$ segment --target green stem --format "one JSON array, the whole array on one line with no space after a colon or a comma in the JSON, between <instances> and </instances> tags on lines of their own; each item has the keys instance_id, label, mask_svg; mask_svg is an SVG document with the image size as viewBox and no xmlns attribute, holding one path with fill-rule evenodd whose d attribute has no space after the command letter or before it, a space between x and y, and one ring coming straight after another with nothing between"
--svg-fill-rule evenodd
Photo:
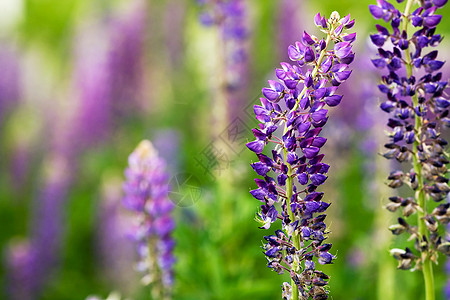
<instances>
[{"instance_id":1,"label":"green stem","mask_svg":"<svg viewBox=\"0 0 450 300\"><path fill-rule=\"evenodd\" d=\"M148 259L149 269L152 274L153 278L150 284L151 294L151 298L149 299L161 300L163 299L164 289L162 284L161 275L161 271L158 265L157 260L157 251L156 246L157 240L156 236L149 239L148 243L150 254L149 252Z\"/></svg>"},{"instance_id":2,"label":"green stem","mask_svg":"<svg viewBox=\"0 0 450 300\"><path fill-rule=\"evenodd\" d=\"M290 219L292 223L294 220L294 215L290 207L291 202L291 198L293 194L293 184L292 169L290 165L288 163L288 171L287 175L288 177L286 183L286 193L287 201L286 199L287 208ZM291 280L292 296L292 300L298 300L299 294L298 287L297 289L296 284L292 278ZM293 234L294 248L299 249L297 244L296 243L297 238L295 238L299 235L294 232ZM299 267L294 261L293 269L297 269ZM285 159L286 161L287 152L286 148L284 148Z\"/></svg>"},{"instance_id":3,"label":"green stem","mask_svg":"<svg viewBox=\"0 0 450 300\"><path fill-rule=\"evenodd\" d=\"M418 156L418 148L420 144L422 120L416 113L415 118L415 127L414 127L416 138L413 144L413 166L418 183L417 193L416 191L417 202L421 209L417 211L419 239L421 241L424 236L429 240L429 236L427 228L425 224L424 218L427 212L426 201L426 197L424 189L424 180L422 172L422 166ZM433 270L432 263L430 259L428 250L422 253L422 265L423 263L422 271L424 275L426 300L435 300ZM409 47L405 51L405 58L407 75L409 79L413 74L413 68L411 60L410 51ZM403 30L407 31L409 22L408 17L414 0L408 0L404 12L404 17ZM413 105L415 108L418 104L418 98L416 93L412 98Z\"/></svg>"}]
</instances>

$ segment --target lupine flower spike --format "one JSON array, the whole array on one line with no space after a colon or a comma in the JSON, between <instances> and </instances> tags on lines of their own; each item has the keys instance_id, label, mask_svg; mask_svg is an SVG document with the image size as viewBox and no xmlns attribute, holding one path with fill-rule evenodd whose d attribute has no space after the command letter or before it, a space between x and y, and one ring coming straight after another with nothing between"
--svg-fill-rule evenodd
<instances>
[{"instance_id":1,"label":"lupine flower spike","mask_svg":"<svg viewBox=\"0 0 450 300\"><path fill-rule=\"evenodd\" d=\"M393 171L388 178L388 185L392 188L398 188L405 185L411 188L412 192L405 197L391 196L387 209L393 212L400 210L402 214L398 219L398 223L389 227L394 235L408 233L414 242L414 248L392 249L391 253L399 262L398 269L421 269L424 275L426 296L426 300L435 299L433 277L432 262L437 262L438 252L450 255L450 243L439 233L444 225L450 222L450 203L442 203L450 191L446 176L448 159L444 150L448 142L440 135L443 128L450 126L448 96L444 91L448 84L439 71L445 62L438 60L438 51L430 49L438 46L443 37L435 32L442 16L435 14L448 0L437 0L407 1L403 14L392 4L383 0L378 0L378 5L370 5L370 11L375 18L390 22L390 29L376 24L378 33L371 36L371 40L378 47L378 57L372 60L375 67L386 71L378 88L386 96L380 106L382 110L390 114L388 122L390 140L385 146L387 150L382 156L412 166L409 171ZM414 3L420 3L419 7L413 11Z\"/></svg>"},{"instance_id":2,"label":"lupine flower spike","mask_svg":"<svg viewBox=\"0 0 450 300\"><path fill-rule=\"evenodd\" d=\"M332 245L324 242L328 233L324 220L326 216L325 212L330 204L322 200L324 195L316 189L326 181L329 165L322 162L324 155L319 152L327 139L319 135L328 118L326 106L335 107L341 102L342 96L335 93L338 86L348 78L351 72L347 66L355 59L351 44L355 39L355 33L344 33L345 29L351 29L354 24L349 15L341 19L337 12L333 12L329 20L317 13L314 19L316 25L325 35L323 40L304 32L300 41L288 47L288 54L293 64L283 62L280 69L276 69L277 80L269 80L269 87L262 89L264 97L260 99L262 105L254 105L255 118L261 122L253 131L256 140L247 143L247 147L257 154L259 161L250 165L262 178L255 178L257 189L250 191L254 198L262 202L261 209L256 218L264 229L269 229L271 224L280 220L282 229L276 230L274 235L264 236L266 242L263 247L270 268L280 274L286 272L290 275L292 281L283 283L282 290L283 299L328 299L328 292L326 287L329 277L324 273L316 269L316 264L331 264L335 256L329 252ZM263 154L264 148L272 150L270 155ZM276 136L279 131L282 137Z\"/></svg>"},{"instance_id":3,"label":"lupine flower spike","mask_svg":"<svg viewBox=\"0 0 450 300\"><path fill-rule=\"evenodd\" d=\"M220 32L220 36L223 42L224 52L224 60L226 76L224 84L230 91L241 87L243 79L243 69L247 54L245 47L245 41L248 36L248 31L245 23L246 19L246 12L245 1L241 0L197 0L201 5L205 6L205 10L200 17L200 22L206 26L216 26Z\"/></svg>"},{"instance_id":4,"label":"lupine flower spike","mask_svg":"<svg viewBox=\"0 0 450 300\"><path fill-rule=\"evenodd\" d=\"M170 235L175 225L171 215L174 205L168 198L168 176L165 172L165 162L159 158L156 151L148 140L143 140L129 157L129 167L125 170L126 181L124 185L125 196L123 200L125 207L135 213L137 223L133 235L136 242L140 260L137 265L137 269L145 275L142 280L144 284L150 284L152 288L152 295L154 299L170 299L173 280L173 269L174 259L172 251L175 243Z\"/></svg>"},{"instance_id":5,"label":"lupine flower spike","mask_svg":"<svg viewBox=\"0 0 450 300\"><path fill-rule=\"evenodd\" d=\"M200 22L207 27L214 27L217 34L215 41L215 48L214 55L216 59L216 63L214 67L214 91L212 117L213 122L212 133L214 137L218 137L224 129L234 120L242 114L243 100L247 98L246 93L248 66L248 51L247 42L249 35L247 9L245 0L196 0L202 6L202 12L199 17ZM221 145L218 141L214 144L220 148L229 148L225 145ZM227 156L232 153L226 153Z\"/></svg>"}]
</instances>

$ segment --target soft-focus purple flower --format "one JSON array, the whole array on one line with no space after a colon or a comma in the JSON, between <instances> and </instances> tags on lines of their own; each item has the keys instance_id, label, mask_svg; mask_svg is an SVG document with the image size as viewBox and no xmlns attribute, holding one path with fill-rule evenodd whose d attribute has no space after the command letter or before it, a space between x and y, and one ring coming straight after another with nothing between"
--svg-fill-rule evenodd
<instances>
[{"instance_id":1,"label":"soft-focus purple flower","mask_svg":"<svg viewBox=\"0 0 450 300\"><path fill-rule=\"evenodd\" d=\"M36 290L35 282L37 281L33 278L37 273L34 271L35 263L34 259L35 255L33 250L27 241L14 241L13 239L6 252L5 264L7 272L6 279L6 292L7 299L16 300L25 300L36 299L37 297L33 295Z\"/></svg>"},{"instance_id":2,"label":"soft-focus purple flower","mask_svg":"<svg viewBox=\"0 0 450 300\"><path fill-rule=\"evenodd\" d=\"M348 68L354 57L351 46L354 36L343 42L348 35L342 30L353 25L349 15L341 19L337 12L333 12L329 21L319 15L315 19L317 26L321 27L327 35L327 39L319 39L304 32L300 41L288 47L288 55L295 64L281 63L282 68L276 70L277 81L269 80L269 87L263 88L262 92L265 98L261 98L261 106L255 104L254 109L257 120L261 122L253 132L256 140L247 143L247 147L257 154L259 161L251 164L256 173L265 179L255 178L258 189L250 191L254 198L262 202L261 209L256 218L263 229L268 229L278 220L282 220L282 230L277 230L274 235L264 237L267 242L263 247L268 260L268 266L281 275L285 270L290 273L291 283L283 283L283 295L295 294L295 299L306 299L310 297L317 299L328 299L328 292L323 288L327 283L328 276L315 270L314 256L319 264L330 264L335 257L329 251L332 244L321 244L326 238L325 212L330 204L321 200L325 194L315 190L326 181L329 165L322 162L324 155L319 152L328 139L318 135L328 120L326 105L335 106L341 102L341 96L335 94L337 87L349 77L351 72ZM273 142L275 146L271 156L263 155L264 147ZM278 126L284 126L282 137L275 137Z\"/></svg>"},{"instance_id":3,"label":"soft-focus purple flower","mask_svg":"<svg viewBox=\"0 0 450 300\"><path fill-rule=\"evenodd\" d=\"M220 39L218 54L221 66L219 71L223 73L214 75L222 82L218 82L219 89L221 94L219 98L223 97L226 101L227 112L219 112L226 115L226 119L232 121L237 117L242 116L242 107L244 102L247 97L246 92L246 88L248 80L248 51L247 40L249 33L246 2L242 0L206 0L204 1L197 1L205 8L200 16L200 22L206 26L215 26L218 31Z\"/></svg>"},{"instance_id":4,"label":"soft-focus purple flower","mask_svg":"<svg viewBox=\"0 0 450 300\"><path fill-rule=\"evenodd\" d=\"M153 292L165 297L170 295L173 281L173 265L175 261L173 254L174 242L170 235L175 225L171 215L174 205L168 198L168 175L165 170L165 162L158 156L156 151L148 140L143 140L128 158L129 165L125 172L126 180L123 186L125 194L123 201L124 206L135 214L136 225L132 236L137 245L139 257L138 270L144 274L143 282L154 286Z\"/></svg>"},{"instance_id":5,"label":"soft-focus purple flower","mask_svg":"<svg viewBox=\"0 0 450 300\"><path fill-rule=\"evenodd\" d=\"M186 14L187 10L187 3L182 0L171 0L167 2L164 13L164 31L165 41L168 52L169 60L171 67L176 69L181 66L180 61L182 58L183 52L185 48L184 45L184 40L183 31L185 27Z\"/></svg>"},{"instance_id":6,"label":"soft-focus purple flower","mask_svg":"<svg viewBox=\"0 0 450 300\"><path fill-rule=\"evenodd\" d=\"M112 105L114 115L119 117L137 111L140 105L138 100L140 100L143 82L145 46L146 38L147 14L148 9L146 1L141 0L130 1L129 9L115 19L111 23L109 46L108 61L109 74L110 78Z\"/></svg>"},{"instance_id":7,"label":"soft-focus purple flower","mask_svg":"<svg viewBox=\"0 0 450 300\"><path fill-rule=\"evenodd\" d=\"M91 25L89 30L83 29L76 38L75 49L74 84L77 91L78 102L71 126L71 139L78 142L70 147L78 147L72 151L79 153L82 149L105 139L111 130L111 96L112 92L111 79L111 72L109 71L107 41L107 32Z\"/></svg>"},{"instance_id":8,"label":"soft-focus purple flower","mask_svg":"<svg viewBox=\"0 0 450 300\"><path fill-rule=\"evenodd\" d=\"M292 44L297 40L299 35L305 27L303 20L304 19L301 13L304 9L304 1L288 0L282 0L278 6L277 23L277 45L279 52L280 59L284 61L285 60L289 59L289 58L285 50Z\"/></svg>"},{"instance_id":9,"label":"soft-focus purple flower","mask_svg":"<svg viewBox=\"0 0 450 300\"><path fill-rule=\"evenodd\" d=\"M19 60L19 55L15 49L5 45L0 45L0 68L2 71L2 75L0 78L0 126L2 125L2 121L6 113L10 112L11 109L19 102L21 95L21 87L20 76L21 76Z\"/></svg>"},{"instance_id":10,"label":"soft-focus purple flower","mask_svg":"<svg viewBox=\"0 0 450 300\"><path fill-rule=\"evenodd\" d=\"M71 126L70 139L74 141L70 146L76 148L72 151L79 151L103 141L110 136L115 127L117 120L124 117L132 112L137 112L140 105L139 102L143 78L143 63L145 40L146 14L147 10L143 1L135 0L130 3L127 10L119 15L115 15L102 27L92 23L88 28L83 28L77 38L75 49L74 85L77 91L78 102Z\"/></svg>"},{"instance_id":11,"label":"soft-focus purple flower","mask_svg":"<svg viewBox=\"0 0 450 300\"><path fill-rule=\"evenodd\" d=\"M32 250L30 254L30 271L32 275L30 277L32 281L30 294L37 299L45 285L60 263L60 254L64 225L63 212L69 187L72 179L70 175L69 166L67 159L59 154L50 155L49 161L44 166L42 187L39 191L34 203L32 218L31 222L30 247Z\"/></svg>"},{"instance_id":12,"label":"soft-focus purple flower","mask_svg":"<svg viewBox=\"0 0 450 300\"><path fill-rule=\"evenodd\" d=\"M24 187L27 180L28 171L30 170L30 166L32 154L30 150L30 146L28 144L26 148L24 145L18 145L14 152L11 160L10 171L12 183L16 191L21 191Z\"/></svg>"},{"instance_id":13,"label":"soft-focus purple flower","mask_svg":"<svg viewBox=\"0 0 450 300\"><path fill-rule=\"evenodd\" d=\"M180 141L180 135L178 131L170 129L163 129L156 132L153 140L153 144L155 148L158 152L161 158L165 161L167 165L167 169L168 173L172 174L176 174L180 169L180 157L179 153Z\"/></svg>"},{"instance_id":14,"label":"soft-focus purple flower","mask_svg":"<svg viewBox=\"0 0 450 300\"><path fill-rule=\"evenodd\" d=\"M104 278L113 283L116 288L122 291L132 291L136 286L135 281L128 279L133 277L133 272L130 268L134 261L134 247L128 241L127 235L131 218L125 214L125 210L121 204L122 197L121 180L119 176L111 175L104 175L105 179L102 185L101 194L97 218L96 231L96 242L98 251L97 258L100 266L99 270L102 274Z\"/></svg>"},{"instance_id":15,"label":"soft-focus purple flower","mask_svg":"<svg viewBox=\"0 0 450 300\"><path fill-rule=\"evenodd\" d=\"M111 131L113 117L121 115L115 112L120 110L120 106L112 103L122 102L135 99L130 97L138 91L140 79L139 75L141 62L138 57L141 50L143 36L142 29L145 25L140 17L147 11L140 6L110 28L110 32L100 31L94 26L85 31L90 34L80 35L75 43L74 88L77 92L76 96L79 100L74 108L69 122L61 124L60 120L52 120L52 126L57 129L51 132L49 155L49 163L45 163L40 189L33 205L29 243L32 250L29 259L31 284L22 287L29 290L23 292L33 295L30 299L38 298L43 287L54 272L60 262L60 253L62 237L65 228L63 213L67 198L68 190L73 180L72 174L76 174L77 159L82 150L96 142L104 140ZM5 93L10 88L14 88L15 84L11 82L4 88ZM134 89L130 92L120 92L125 85L127 90ZM55 111L49 113L59 117L59 112ZM134 107L131 103L126 102L126 107ZM4 78L9 78L10 74L6 72Z\"/></svg>"}]
</instances>

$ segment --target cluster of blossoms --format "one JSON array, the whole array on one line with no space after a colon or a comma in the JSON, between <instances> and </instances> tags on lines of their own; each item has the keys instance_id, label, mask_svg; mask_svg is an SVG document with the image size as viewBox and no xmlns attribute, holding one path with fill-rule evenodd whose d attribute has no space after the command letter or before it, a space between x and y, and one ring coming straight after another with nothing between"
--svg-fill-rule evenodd
<instances>
[{"instance_id":1,"label":"cluster of blossoms","mask_svg":"<svg viewBox=\"0 0 450 300\"><path fill-rule=\"evenodd\" d=\"M173 265L175 260L173 255L174 241L170 235L175 225L171 215L174 205L168 198L168 176L165 172L165 162L159 158L155 149L149 141L143 140L129 157L129 167L125 170L126 180L124 187L125 196L123 202L127 209L135 213L137 223L132 236L136 242L140 260L137 266L138 270L144 273L143 282L152 285L152 292L155 299L170 299L171 289L173 282Z\"/></svg>"},{"instance_id":2,"label":"cluster of blossoms","mask_svg":"<svg viewBox=\"0 0 450 300\"><path fill-rule=\"evenodd\" d=\"M252 168L264 179L256 178L257 189L251 191L252 196L262 202L261 210L256 216L262 228L269 229L272 223L281 220L282 229L275 230L275 235L265 236L267 243L263 246L268 262L268 266L278 273L289 272L292 283L284 282L283 287L283 299L328 299L328 293L325 288L329 277L315 267L315 260L320 264L330 264L335 257L329 252L331 244L324 243L327 233L324 213L330 204L322 200L324 193L315 190L326 181L329 165L322 162L325 154L320 154L320 149L325 143L327 139L318 135L328 120L326 105L333 107L341 102L342 96L335 93L339 85L349 77L351 72L347 67L353 60L352 43L356 38L356 33L344 34L344 29L352 28L354 24L349 15L341 19L337 12L333 12L328 20L318 14L314 18L315 24L326 36L323 40L304 32L300 41L288 47L288 55L295 64L281 63L281 68L276 70L277 81L269 80L270 87L262 89L264 97L260 99L262 105L255 105L254 110L257 120L261 122L253 131L256 140L248 143L247 147L257 154L259 161L252 164ZM267 145L271 150L270 157L262 153ZM282 130L282 138L275 136Z\"/></svg>"},{"instance_id":3,"label":"cluster of blossoms","mask_svg":"<svg viewBox=\"0 0 450 300\"><path fill-rule=\"evenodd\" d=\"M408 171L393 171L388 178L388 184L392 189L407 185L414 191L415 197L405 197L395 196L391 197L387 209L394 212L400 209L403 216L398 219L398 223L389 227L393 234L409 233L415 242L415 248L421 255L417 256L409 248L390 251L399 262L399 269L421 268L430 261L436 261L438 251L450 255L450 244L439 232L440 225L448 224L450 220L450 203L442 203L450 190L446 176L448 160L444 150L448 142L439 134L443 128L450 126L448 96L445 92L448 83L439 71L445 63L437 59L438 51L434 50L427 52L426 48L438 46L442 38L436 31L436 27L443 17L434 13L448 1L446 0L420 1L420 6L410 14L413 1L409 0L403 14L388 1L378 0L378 5L370 5L370 11L375 18L390 22L391 28L376 25L378 33L371 36L371 40L378 47L378 58L371 60L376 67L387 71L378 87L386 98L380 105L382 110L390 114L388 122L390 142L385 145L387 151L383 154L386 158L404 162L412 163L413 168ZM417 213L417 226L405 219ZM432 203L429 199L440 204L431 209L426 207ZM408 35L407 31L409 26L415 31L412 35Z\"/></svg>"},{"instance_id":4,"label":"cluster of blossoms","mask_svg":"<svg viewBox=\"0 0 450 300\"><path fill-rule=\"evenodd\" d=\"M245 47L245 41L248 35L246 24L246 12L244 0L198 0L199 4L205 6L205 10L200 16L201 23L206 26L217 26L220 32L221 40L223 43L225 71L226 71L226 87L231 90L236 89L241 87L243 68L247 55Z\"/></svg>"}]
</instances>

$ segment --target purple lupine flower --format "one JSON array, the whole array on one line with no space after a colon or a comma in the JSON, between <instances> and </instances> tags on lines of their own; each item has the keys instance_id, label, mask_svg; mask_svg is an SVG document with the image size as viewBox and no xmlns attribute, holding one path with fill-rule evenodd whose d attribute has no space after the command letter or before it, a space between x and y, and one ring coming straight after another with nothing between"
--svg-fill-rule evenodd
<instances>
[{"instance_id":1,"label":"purple lupine flower","mask_svg":"<svg viewBox=\"0 0 450 300\"><path fill-rule=\"evenodd\" d=\"M182 62L183 52L186 47L184 45L184 38L183 34L184 26L186 18L187 10L187 3L183 0L172 0L167 3L164 13L164 29L163 27L166 46L168 51L169 61L171 68L176 69L182 66Z\"/></svg>"},{"instance_id":2,"label":"purple lupine flower","mask_svg":"<svg viewBox=\"0 0 450 300\"><path fill-rule=\"evenodd\" d=\"M248 56L246 43L249 33L248 27L246 23L248 19L246 5L244 0L202 0L198 3L206 7L204 11L200 16L200 22L206 26L213 26L217 27L220 37L219 53L221 62L218 69L224 74L218 74L219 86L220 91L227 102L228 112L226 112L228 118L232 120L236 117L242 114L242 102L245 98L245 88L247 84L248 62L247 56Z\"/></svg>"},{"instance_id":3,"label":"purple lupine flower","mask_svg":"<svg viewBox=\"0 0 450 300\"><path fill-rule=\"evenodd\" d=\"M28 179L28 175L32 161L32 152L29 141L24 141L20 140L15 146L15 150L14 151L13 156L10 161L10 169L9 173L11 174L13 188L17 191L23 191L25 185Z\"/></svg>"},{"instance_id":4,"label":"purple lupine flower","mask_svg":"<svg viewBox=\"0 0 450 300\"><path fill-rule=\"evenodd\" d=\"M420 1L420 7L410 12L412 2L408 1L405 12L402 13L386 0L378 0L378 5L370 5L370 10L374 17L391 23L389 28L376 24L377 33L371 36L371 40L378 47L378 57L372 60L375 67L385 71L378 88L385 97L379 108L390 114L388 122L390 143L385 144L387 151L382 155L389 159L395 159L399 162L410 163L413 168L408 171L392 171L388 178L388 187L395 188L408 185L413 191L409 197L394 196L389 198L388 210L394 212L401 208L402 217L398 218L398 223L389 227L392 233L396 235L407 232L415 242L416 255L409 247L404 250L395 249L392 253L399 262L399 269L423 269L427 289L432 285L432 268L431 261L436 261L438 251L450 256L450 244L441 237L438 231L440 224L448 224L450 211L448 202L437 206L432 203L439 203L446 198L450 190L446 176L448 160L445 153L447 142L440 134L444 127L450 126L448 115L449 99L444 91L448 83L442 76L441 69L444 62L438 59L438 50L428 50L437 46L442 39L441 35L436 33L436 28L442 17L434 13L448 1ZM413 226L407 218L412 215L417 215L418 226ZM415 28L411 37L407 35L408 26Z\"/></svg>"},{"instance_id":5,"label":"purple lupine flower","mask_svg":"<svg viewBox=\"0 0 450 300\"><path fill-rule=\"evenodd\" d=\"M32 220L32 225L30 237L30 249L32 249L29 259L30 264L29 269L31 273L30 277L32 281L28 286L32 290L27 293L33 296L29 299L38 299L43 288L60 263L60 258L59 254L61 247L61 243L64 224L62 213L66 199L68 190L72 179L70 175L68 163L65 158L56 154L50 156L50 160L44 166L44 179L43 186L34 204Z\"/></svg>"},{"instance_id":6,"label":"purple lupine flower","mask_svg":"<svg viewBox=\"0 0 450 300\"><path fill-rule=\"evenodd\" d=\"M165 162L159 158L156 151L150 141L144 139L128 158L129 165L125 172L126 180L124 187L125 196L123 200L124 206L135 214L136 221L133 236L136 243L140 259L136 268L144 274L143 283L152 285L152 292L157 299L169 299L173 282L173 266L175 259L173 255L174 241L170 235L175 225L171 215L174 205L168 198L168 175L165 171Z\"/></svg>"},{"instance_id":7,"label":"purple lupine flower","mask_svg":"<svg viewBox=\"0 0 450 300\"><path fill-rule=\"evenodd\" d=\"M178 131L171 129L163 129L156 132L153 140L153 144L155 148L158 152L163 160L166 161L167 167L167 171L171 174L176 174L180 168L180 157L178 149L180 148L180 134Z\"/></svg>"},{"instance_id":8,"label":"purple lupine flower","mask_svg":"<svg viewBox=\"0 0 450 300\"><path fill-rule=\"evenodd\" d=\"M325 194L316 190L327 178L329 165L323 162L324 155L320 153L320 149L326 142L326 138L318 136L328 119L326 105L332 107L338 105L342 99L341 95L336 94L337 87L348 78L351 72L348 67L355 57L351 47L356 34L343 33L344 28L349 29L353 27L355 21L350 19L350 14L342 19L337 12L333 12L329 20L317 13L314 22L326 36L323 40L304 32L300 41L288 47L288 55L295 64L281 63L281 69L276 69L277 81L269 80L269 87L262 89L265 98L261 98L261 105L254 105L255 118L261 122L253 131L256 140L248 143L247 147L258 155L259 162L252 164L253 170L265 179L256 178L257 189L250 192L255 198L263 203L257 216L262 228L269 229L272 223L281 220L282 230L276 230L275 235L264 236L267 243L263 246L268 262L268 266L278 273L289 272L292 283L283 283L283 299L328 299L328 292L324 287L329 277L321 271L316 270L316 262L320 264L331 264L335 256L329 252L331 244L323 243L326 239L325 211L330 204L322 200ZM264 149L269 143L273 143L274 147L269 155L263 154ZM283 136L277 137L278 131Z\"/></svg>"},{"instance_id":9,"label":"purple lupine flower","mask_svg":"<svg viewBox=\"0 0 450 300\"><path fill-rule=\"evenodd\" d=\"M138 0L134 0L128 5L129 9L111 22L110 40L110 44L108 56L108 62L111 90L112 112L115 117L121 116L135 112L143 105L138 102L141 97L144 75L145 44L146 40L147 16L148 9L146 1Z\"/></svg>"},{"instance_id":10,"label":"purple lupine flower","mask_svg":"<svg viewBox=\"0 0 450 300\"><path fill-rule=\"evenodd\" d=\"M89 28L81 28L81 32L76 41L75 53L74 84L78 93L79 103L71 127L70 139L74 141L69 145L79 152L110 137L118 118L137 110L140 105L138 101L140 96L143 76L143 64L145 40L146 16L147 9L144 1L136 0L131 2L126 11L117 16L113 16L107 24L89 24Z\"/></svg>"},{"instance_id":11,"label":"purple lupine flower","mask_svg":"<svg viewBox=\"0 0 450 300\"><path fill-rule=\"evenodd\" d=\"M21 96L20 81L20 71L19 56L16 50L6 45L0 45L0 67L3 71L2 70L3 75L0 80L0 126L6 113L8 113L18 102Z\"/></svg>"},{"instance_id":12,"label":"purple lupine flower","mask_svg":"<svg viewBox=\"0 0 450 300\"><path fill-rule=\"evenodd\" d=\"M16 300L26 300L33 299L33 293L35 290L35 279L32 277L36 275L33 270L34 264L33 259L34 255L33 250L28 242L24 241L13 241L8 247L6 255L6 265L7 273L6 277L7 287L7 299Z\"/></svg>"},{"instance_id":13,"label":"purple lupine flower","mask_svg":"<svg viewBox=\"0 0 450 300\"><path fill-rule=\"evenodd\" d=\"M107 31L97 26L90 26L89 30L81 28L80 33L76 39L74 55L75 59L74 64L74 84L78 93L78 105L71 127L72 132L68 133L76 144L71 143L70 147L76 146L77 148L72 150L78 153L83 149L105 139L111 131L111 93L112 95L111 74L108 63Z\"/></svg>"}]
</instances>

